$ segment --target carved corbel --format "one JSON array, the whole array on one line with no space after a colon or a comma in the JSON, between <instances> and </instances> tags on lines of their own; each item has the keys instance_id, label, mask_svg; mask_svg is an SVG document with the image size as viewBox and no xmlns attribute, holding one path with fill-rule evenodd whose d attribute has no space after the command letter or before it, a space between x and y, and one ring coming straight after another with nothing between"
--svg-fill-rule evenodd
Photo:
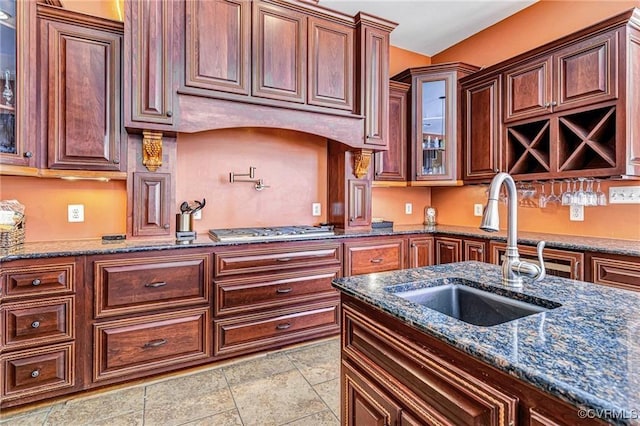
<instances>
[{"instance_id":1,"label":"carved corbel","mask_svg":"<svg viewBox=\"0 0 640 426\"><path fill-rule=\"evenodd\" d=\"M353 165L354 175L359 179L367 176L369 168L371 163L372 151L363 149L352 152L353 160L354 164Z\"/></svg>"},{"instance_id":2,"label":"carved corbel","mask_svg":"<svg viewBox=\"0 0 640 426\"><path fill-rule=\"evenodd\" d=\"M154 172L160 167L162 166L162 132L147 131L143 131L142 152L143 150L143 164L149 171Z\"/></svg>"}]
</instances>

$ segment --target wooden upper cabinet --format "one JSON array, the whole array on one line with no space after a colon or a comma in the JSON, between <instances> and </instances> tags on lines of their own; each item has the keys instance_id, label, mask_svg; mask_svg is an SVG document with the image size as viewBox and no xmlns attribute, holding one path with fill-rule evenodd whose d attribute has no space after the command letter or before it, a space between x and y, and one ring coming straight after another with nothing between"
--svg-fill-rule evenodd
<instances>
[{"instance_id":1,"label":"wooden upper cabinet","mask_svg":"<svg viewBox=\"0 0 640 426\"><path fill-rule=\"evenodd\" d=\"M388 151L375 152L375 172L374 177L375 181L398 181L402 182L406 181L407 173L406 155L407 151L407 126L408 114L407 110L408 94L411 85L400 82L392 81L389 84L389 124Z\"/></svg>"},{"instance_id":2,"label":"wooden upper cabinet","mask_svg":"<svg viewBox=\"0 0 640 426\"><path fill-rule=\"evenodd\" d=\"M348 110L353 110L353 94L354 88L353 84L354 68L354 28L331 22L326 20L310 16L308 20L309 71L308 76L308 104Z\"/></svg>"},{"instance_id":3,"label":"wooden upper cabinet","mask_svg":"<svg viewBox=\"0 0 640 426\"><path fill-rule=\"evenodd\" d=\"M552 85L551 81L552 75L552 61L550 55L542 58L504 73L505 91L504 90L505 103L505 122L546 114L548 113L552 97Z\"/></svg>"},{"instance_id":4,"label":"wooden upper cabinet","mask_svg":"<svg viewBox=\"0 0 640 426\"><path fill-rule=\"evenodd\" d=\"M388 86L389 62L389 32L370 27L364 26L361 29L363 40L360 40L364 46L364 57L363 68L360 78L362 79L364 98L365 130L365 145L386 146L388 134L388 106L389 90Z\"/></svg>"},{"instance_id":5,"label":"wooden upper cabinet","mask_svg":"<svg viewBox=\"0 0 640 426\"><path fill-rule=\"evenodd\" d=\"M463 181L489 180L501 170L501 117L500 88L501 76L493 75L481 80L462 83L463 123L463 161L464 165L463 174Z\"/></svg>"},{"instance_id":6,"label":"wooden upper cabinet","mask_svg":"<svg viewBox=\"0 0 640 426\"><path fill-rule=\"evenodd\" d=\"M120 25L114 25L116 32L88 28L78 25L42 19L40 23L42 41L48 65L48 129L48 167L55 169L81 169L121 171L121 120L120 111L121 99L120 92L122 29Z\"/></svg>"},{"instance_id":7,"label":"wooden upper cabinet","mask_svg":"<svg viewBox=\"0 0 640 426\"><path fill-rule=\"evenodd\" d=\"M257 1L253 3L253 96L299 103L306 102L307 50L307 17L303 13Z\"/></svg>"},{"instance_id":8,"label":"wooden upper cabinet","mask_svg":"<svg viewBox=\"0 0 640 426\"><path fill-rule=\"evenodd\" d=\"M185 27L185 86L234 93L245 95L250 94L250 65L251 43L250 33L251 17L250 2L234 0L195 0L185 2Z\"/></svg>"},{"instance_id":9,"label":"wooden upper cabinet","mask_svg":"<svg viewBox=\"0 0 640 426\"><path fill-rule=\"evenodd\" d=\"M174 22L173 2L150 0L132 0L125 3L125 50L127 54L125 58L125 126L136 128L170 129L173 122L174 62L173 58Z\"/></svg>"}]
</instances>

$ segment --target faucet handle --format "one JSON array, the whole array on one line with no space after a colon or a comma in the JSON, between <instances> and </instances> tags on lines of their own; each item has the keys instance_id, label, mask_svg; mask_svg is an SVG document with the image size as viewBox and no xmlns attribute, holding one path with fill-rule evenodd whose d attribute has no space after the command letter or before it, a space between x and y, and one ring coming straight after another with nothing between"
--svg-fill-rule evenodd
<instances>
[{"instance_id":1,"label":"faucet handle","mask_svg":"<svg viewBox=\"0 0 640 426\"><path fill-rule=\"evenodd\" d=\"M544 263L543 254L543 250L546 244L546 242L542 240L538 242L537 247L537 253L539 264L540 270L540 272L533 281L538 281L543 279L546 275L546 269Z\"/></svg>"}]
</instances>

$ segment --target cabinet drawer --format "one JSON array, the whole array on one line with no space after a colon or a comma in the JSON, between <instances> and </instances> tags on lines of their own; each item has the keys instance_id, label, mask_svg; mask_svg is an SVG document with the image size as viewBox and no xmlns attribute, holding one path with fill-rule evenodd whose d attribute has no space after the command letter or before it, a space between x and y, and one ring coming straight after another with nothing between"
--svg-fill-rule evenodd
<instances>
[{"instance_id":1,"label":"cabinet drawer","mask_svg":"<svg viewBox=\"0 0 640 426\"><path fill-rule=\"evenodd\" d=\"M216 295L215 300L215 315L250 312L260 308L272 308L302 302L308 302L321 297L333 296L337 298L338 294L336 290L332 288L331 281L340 276L340 267L322 270L304 271L282 274L272 274L250 278L232 279L215 282Z\"/></svg>"},{"instance_id":2,"label":"cabinet drawer","mask_svg":"<svg viewBox=\"0 0 640 426\"><path fill-rule=\"evenodd\" d=\"M68 293L74 291L75 287L74 276L75 278L75 263L58 261L54 263L40 263L36 265L32 265L2 268L1 284L4 289L0 294L3 300L8 300L24 296L53 295Z\"/></svg>"},{"instance_id":3,"label":"cabinet drawer","mask_svg":"<svg viewBox=\"0 0 640 426\"><path fill-rule=\"evenodd\" d=\"M301 267L336 266L341 265L341 243L311 243L302 245L293 246L289 244L278 246L265 245L257 248L233 250L216 253L215 258L215 276L218 277L249 273L291 269Z\"/></svg>"},{"instance_id":4,"label":"cabinet drawer","mask_svg":"<svg viewBox=\"0 0 640 426\"><path fill-rule=\"evenodd\" d=\"M355 275L387 271L403 269L404 265L406 240L396 239L394 240L381 241L373 242L345 243L346 260L345 261L345 276Z\"/></svg>"},{"instance_id":5,"label":"cabinet drawer","mask_svg":"<svg viewBox=\"0 0 640 426\"><path fill-rule=\"evenodd\" d=\"M34 302L8 304L3 309L3 320L4 324L3 337L3 346L12 349L39 344L53 343L74 338L74 329L73 325L74 317L73 310L74 296Z\"/></svg>"},{"instance_id":6,"label":"cabinet drawer","mask_svg":"<svg viewBox=\"0 0 640 426\"><path fill-rule=\"evenodd\" d=\"M197 304L208 303L210 291L210 271L208 254L185 255L131 259L100 260L94 263L95 279L95 317L99 318L168 307L176 307Z\"/></svg>"},{"instance_id":7,"label":"cabinet drawer","mask_svg":"<svg viewBox=\"0 0 640 426\"><path fill-rule=\"evenodd\" d=\"M129 374L147 371L156 368L205 358L209 356L209 309L199 308L174 313L148 316L116 321L112 321L94 325L94 381L98 381Z\"/></svg>"},{"instance_id":8,"label":"cabinet drawer","mask_svg":"<svg viewBox=\"0 0 640 426\"><path fill-rule=\"evenodd\" d=\"M338 300L313 304L286 310L281 310L276 313L268 313L214 321L215 333L215 355L222 355L233 353L251 352L285 344L300 342L315 337L337 333L339 325L338 310Z\"/></svg>"},{"instance_id":9,"label":"cabinet drawer","mask_svg":"<svg viewBox=\"0 0 640 426\"><path fill-rule=\"evenodd\" d=\"M39 350L31 350L14 353L2 357L2 368L3 372L2 387L2 397L4 401L52 391L63 388L73 387L75 380L73 371L74 355L74 343L68 343L49 347Z\"/></svg>"},{"instance_id":10,"label":"cabinet drawer","mask_svg":"<svg viewBox=\"0 0 640 426\"><path fill-rule=\"evenodd\" d=\"M587 254L587 260L589 267L587 273L587 280L595 283L622 288L629 290L640 291L640 258L636 258L623 256L610 257L602 255Z\"/></svg>"}]
</instances>

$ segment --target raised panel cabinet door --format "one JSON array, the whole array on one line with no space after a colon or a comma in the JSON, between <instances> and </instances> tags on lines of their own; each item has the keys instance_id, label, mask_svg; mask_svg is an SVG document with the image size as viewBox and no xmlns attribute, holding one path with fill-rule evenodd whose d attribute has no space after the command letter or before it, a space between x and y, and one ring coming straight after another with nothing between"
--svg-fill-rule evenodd
<instances>
[{"instance_id":1,"label":"raised panel cabinet door","mask_svg":"<svg viewBox=\"0 0 640 426\"><path fill-rule=\"evenodd\" d=\"M488 262L488 259L486 251L486 243L482 241L468 240L463 240L463 260L468 261Z\"/></svg>"},{"instance_id":2,"label":"raised panel cabinet door","mask_svg":"<svg viewBox=\"0 0 640 426\"><path fill-rule=\"evenodd\" d=\"M308 98L308 104L348 110L353 110L354 72L354 28L313 17L309 17L308 41L309 49Z\"/></svg>"},{"instance_id":3,"label":"raised panel cabinet door","mask_svg":"<svg viewBox=\"0 0 640 426\"><path fill-rule=\"evenodd\" d=\"M185 3L186 11L186 31L185 86L248 95L250 91L250 64L251 44L250 33L251 17L250 2L235 0L194 0Z\"/></svg>"},{"instance_id":4,"label":"raised panel cabinet door","mask_svg":"<svg viewBox=\"0 0 640 426\"><path fill-rule=\"evenodd\" d=\"M407 166L406 162L407 152L407 97L411 85L399 82L391 81L389 84L389 107L388 151L375 152L375 169L374 180L379 181L406 181L407 173Z\"/></svg>"},{"instance_id":5,"label":"raised panel cabinet door","mask_svg":"<svg viewBox=\"0 0 640 426\"><path fill-rule=\"evenodd\" d=\"M159 173L137 172L134 175L133 226L133 236L157 236L170 234L170 224L169 220L170 208L169 204L170 200L170 183L171 175L167 173Z\"/></svg>"},{"instance_id":6,"label":"raised panel cabinet door","mask_svg":"<svg viewBox=\"0 0 640 426\"><path fill-rule=\"evenodd\" d=\"M48 38L47 54L48 60L48 167L54 169L77 169L121 171L120 91L122 34L58 22L41 20L41 33Z\"/></svg>"},{"instance_id":7,"label":"raised panel cabinet door","mask_svg":"<svg viewBox=\"0 0 640 426\"><path fill-rule=\"evenodd\" d=\"M585 280L593 283L612 286L631 290L640 291L640 258L628 256L610 255L587 253L587 264L585 274Z\"/></svg>"},{"instance_id":8,"label":"raised panel cabinet door","mask_svg":"<svg viewBox=\"0 0 640 426\"><path fill-rule=\"evenodd\" d=\"M616 99L618 95L617 78L618 48L618 31L612 31L567 47L554 54L556 70L557 99L555 99L554 111L558 111L610 100Z\"/></svg>"},{"instance_id":9,"label":"raised panel cabinet door","mask_svg":"<svg viewBox=\"0 0 640 426\"><path fill-rule=\"evenodd\" d=\"M435 264L438 265L448 263L453 263L461 261L462 247L462 240L459 239L438 237L434 239L435 249Z\"/></svg>"},{"instance_id":10,"label":"raised panel cabinet door","mask_svg":"<svg viewBox=\"0 0 640 426\"><path fill-rule=\"evenodd\" d=\"M429 237L424 238L420 237L421 238L409 238L409 268L414 268L434 265L434 242L433 238Z\"/></svg>"},{"instance_id":11,"label":"raised panel cabinet door","mask_svg":"<svg viewBox=\"0 0 640 426\"><path fill-rule=\"evenodd\" d=\"M476 82L469 86L463 86L463 149L464 165L463 180L467 181L482 180L490 180L500 169L500 134L501 130L500 101L500 76L493 76L484 81Z\"/></svg>"},{"instance_id":12,"label":"raised panel cabinet door","mask_svg":"<svg viewBox=\"0 0 640 426\"><path fill-rule=\"evenodd\" d=\"M253 96L299 103L304 103L306 99L307 61L307 18L304 14L280 7L259 2L253 2Z\"/></svg>"},{"instance_id":13,"label":"raised panel cabinet door","mask_svg":"<svg viewBox=\"0 0 640 426\"><path fill-rule=\"evenodd\" d=\"M547 56L504 73L505 122L532 117L549 113L552 100L552 62L551 57Z\"/></svg>"},{"instance_id":14,"label":"raised panel cabinet door","mask_svg":"<svg viewBox=\"0 0 640 426\"><path fill-rule=\"evenodd\" d=\"M370 182L367 180L358 180L352 179L348 181L348 198L349 202L348 209L349 214L348 223L350 227L365 226L369 226L371 223L371 193Z\"/></svg>"},{"instance_id":15,"label":"raised panel cabinet door","mask_svg":"<svg viewBox=\"0 0 640 426\"><path fill-rule=\"evenodd\" d=\"M369 27L364 27L364 71L361 75L364 79L364 86L365 144L369 145L386 146L388 135L388 110L389 88L388 84L389 64L389 33L384 31Z\"/></svg>"},{"instance_id":16,"label":"raised panel cabinet door","mask_svg":"<svg viewBox=\"0 0 640 426\"><path fill-rule=\"evenodd\" d=\"M171 126L173 122L173 54L172 50L174 25L173 10L174 2L150 0L127 0L125 10L125 65L125 125L133 127L139 126L143 123L151 123Z\"/></svg>"}]
</instances>

